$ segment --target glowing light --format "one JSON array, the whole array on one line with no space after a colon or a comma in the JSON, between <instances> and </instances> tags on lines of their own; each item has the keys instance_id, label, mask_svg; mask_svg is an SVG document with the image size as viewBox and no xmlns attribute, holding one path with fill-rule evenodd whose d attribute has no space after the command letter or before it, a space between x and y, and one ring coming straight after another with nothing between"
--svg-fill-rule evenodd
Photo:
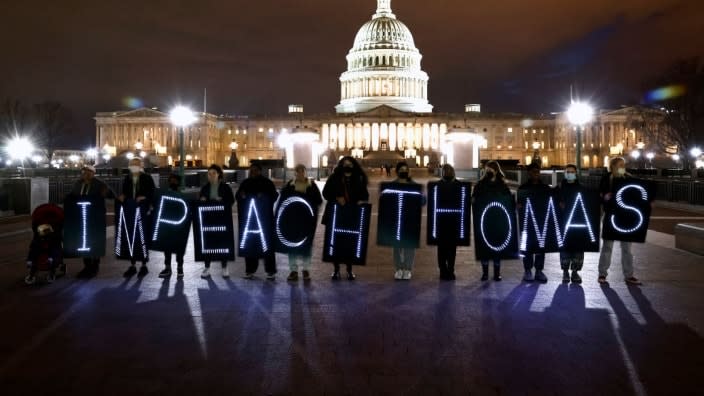
<instances>
[{"instance_id":1,"label":"glowing light","mask_svg":"<svg viewBox=\"0 0 704 396\"><path fill-rule=\"evenodd\" d=\"M547 235L549 222L551 217L554 225L558 246L562 248L562 237L553 199L551 196L548 201L547 212L544 221L542 230L540 230L538 225L530 198L526 198L525 210L521 240L521 251L527 251L528 227L529 221L532 221L533 226L540 249L545 248L546 239Z\"/></svg>"},{"instance_id":2,"label":"glowing light","mask_svg":"<svg viewBox=\"0 0 704 396\"><path fill-rule=\"evenodd\" d=\"M307 235L302 240L294 242L288 240L283 234L280 227L281 219L286 209L291 205L299 203L299 204L303 204L312 217L315 217L315 214L310 204L306 200L302 198L297 196L293 196L285 200L281 205L278 215L276 219L276 233L279 239L283 245L290 248L294 248L302 246L308 239Z\"/></svg>"},{"instance_id":3,"label":"glowing light","mask_svg":"<svg viewBox=\"0 0 704 396\"><path fill-rule=\"evenodd\" d=\"M679 162L681 158L679 154L673 154L672 157L673 160L677 162Z\"/></svg>"},{"instance_id":4,"label":"glowing light","mask_svg":"<svg viewBox=\"0 0 704 396\"><path fill-rule=\"evenodd\" d=\"M147 257L147 252L141 216L141 212L138 207L136 209L132 234L130 235L127 225L125 214L124 206L121 206L116 233L115 252L117 256L122 256L122 241L123 229L126 236L129 252L129 257L134 257L134 245L136 241L137 231L139 231L140 245L144 259Z\"/></svg>"},{"instance_id":5,"label":"glowing light","mask_svg":"<svg viewBox=\"0 0 704 396\"><path fill-rule=\"evenodd\" d=\"M635 150L630 153L630 154L632 158L637 160L640 156L640 151Z\"/></svg>"},{"instance_id":6,"label":"glowing light","mask_svg":"<svg viewBox=\"0 0 704 396\"><path fill-rule=\"evenodd\" d=\"M565 228L563 235L562 246L567 239L570 228L587 228L589 234L590 240L592 243L596 242L596 238L593 230L582 198L582 194L578 193L574 204L572 208L568 217ZM573 217L578 204L581 211L586 222L583 224L572 224Z\"/></svg>"},{"instance_id":7,"label":"glowing light","mask_svg":"<svg viewBox=\"0 0 704 396\"><path fill-rule=\"evenodd\" d=\"M152 240L156 241L158 237L158 234L161 223L172 225L179 225L183 223L186 219L188 214L188 206L184 200L182 199L164 195L161 199L160 203ZM174 220L162 218L163 209L166 203L165 201L169 201L174 202L180 204L183 208L183 216L178 220Z\"/></svg>"},{"instance_id":8,"label":"glowing light","mask_svg":"<svg viewBox=\"0 0 704 396\"><path fill-rule=\"evenodd\" d=\"M20 161L24 161L25 159L29 158L34 150L34 146L30 140L26 137L21 137L17 136L9 140L6 147L7 154L12 158Z\"/></svg>"},{"instance_id":9,"label":"glowing light","mask_svg":"<svg viewBox=\"0 0 704 396\"><path fill-rule=\"evenodd\" d=\"M145 106L142 100L138 98L134 97L125 97L123 100L123 104L127 107L131 109L137 109Z\"/></svg>"},{"instance_id":10,"label":"glowing light","mask_svg":"<svg viewBox=\"0 0 704 396\"><path fill-rule=\"evenodd\" d=\"M77 205L81 206L82 228L82 246L76 250L79 251L88 252L92 249L87 246L87 207L92 204L89 202L78 202Z\"/></svg>"},{"instance_id":11,"label":"glowing light","mask_svg":"<svg viewBox=\"0 0 704 396\"><path fill-rule=\"evenodd\" d=\"M268 252L268 243L267 245L265 234L261 224L255 203L255 199L251 199L247 215L247 218L241 241L240 242L240 249L244 249L246 245L247 239L250 234L258 234L262 248L262 252ZM250 225L252 221L252 215L255 218L257 227L256 229L250 229Z\"/></svg>"},{"instance_id":12,"label":"glowing light","mask_svg":"<svg viewBox=\"0 0 704 396\"><path fill-rule=\"evenodd\" d=\"M228 229L224 226L203 226L203 212L224 212L225 210L224 205L217 205L215 206L204 206L198 207L198 212L200 223L200 230L201 252L203 254L226 254L230 253L230 248L218 249L207 249L205 246L205 241L204 237L205 233L214 232L224 232Z\"/></svg>"},{"instance_id":13,"label":"glowing light","mask_svg":"<svg viewBox=\"0 0 704 396\"><path fill-rule=\"evenodd\" d=\"M662 87L655 89L651 91L646 94L646 100L649 102L654 102L667 100L682 96L686 93L686 87L683 85L670 85L668 86Z\"/></svg>"},{"instance_id":14,"label":"glowing light","mask_svg":"<svg viewBox=\"0 0 704 396\"><path fill-rule=\"evenodd\" d=\"M591 121L594 111L590 105L586 103L577 101L578 102L572 102L567 112L567 118L573 125L577 125L581 126Z\"/></svg>"},{"instance_id":15,"label":"glowing light","mask_svg":"<svg viewBox=\"0 0 704 396\"><path fill-rule=\"evenodd\" d=\"M132 160L134 158L134 154L130 152L129 151L126 155L126 157L128 160Z\"/></svg>"},{"instance_id":16,"label":"glowing light","mask_svg":"<svg viewBox=\"0 0 704 396\"><path fill-rule=\"evenodd\" d=\"M364 206L360 207L360 213L359 228L353 230L337 228L337 222L336 224L337 214L337 210L339 205L335 204L333 207L332 230L329 251L329 255L334 256L335 241L335 237L337 233L357 235L357 241L355 254L357 259L361 258L362 243L363 239L364 222L366 209Z\"/></svg>"},{"instance_id":17,"label":"glowing light","mask_svg":"<svg viewBox=\"0 0 704 396\"><path fill-rule=\"evenodd\" d=\"M438 214L451 214L456 213L460 214L460 239L465 239L465 207L467 188L464 184L461 188L461 205L459 209L444 208L440 208L437 206L438 200L438 190L439 186L435 185L433 188L433 210L434 214L433 217L432 234L433 238L437 238L437 220Z\"/></svg>"},{"instance_id":18,"label":"glowing light","mask_svg":"<svg viewBox=\"0 0 704 396\"><path fill-rule=\"evenodd\" d=\"M616 202L618 206L626 210L635 212L638 217L637 223L634 227L630 228L622 228L617 225L615 221L616 214L610 216L611 224L616 231L623 233L631 233L639 229L643 224L644 220L643 216L641 212L638 208L628 205L623 202L623 194L626 190L631 189L637 189L641 194L641 198L646 201L648 200L648 196L647 192L645 188L639 185L627 185L618 190L616 194Z\"/></svg>"},{"instance_id":19,"label":"glowing light","mask_svg":"<svg viewBox=\"0 0 704 396\"><path fill-rule=\"evenodd\" d=\"M510 242L512 233L511 218L509 213L505 206L498 202L494 201L487 205L483 211L480 220L480 230L484 241L489 248L497 252L501 252L507 248ZM497 246L493 245L487 240L484 226L485 222L485 217L490 209L496 207L503 211L508 221L507 236L505 240L501 245Z\"/></svg>"},{"instance_id":20,"label":"glowing light","mask_svg":"<svg viewBox=\"0 0 704 396\"><path fill-rule=\"evenodd\" d=\"M702 150L700 149L701 148L695 147L690 150L691 157L697 158L702 155Z\"/></svg>"},{"instance_id":21,"label":"glowing light","mask_svg":"<svg viewBox=\"0 0 704 396\"><path fill-rule=\"evenodd\" d=\"M646 158L650 160L652 160L655 156L655 154L651 152L650 152L646 154Z\"/></svg>"},{"instance_id":22,"label":"glowing light","mask_svg":"<svg viewBox=\"0 0 704 396\"><path fill-rule=\"evenodd\" d=\"M381 195L390 194L394 194L398 195L397 225L396 230L396 240L401 242L401 231L403 208L403 204L405 195L409 195L422 196L421 192L415 191L410 191L390 189L387 189L382 191Z\"/></svg>"},{"instance_id":23,"label":"glowing light","mask_svg":"<svg viewBox=\"0 0 704 396\"><path fill-rule=\"evenodd\" d=\"M171 121L175 126L180 127L185 127L190 125L197 120L192 111L188 108L184 106L179 105L172 109L169 115Z\"/></svg>"},{"instance_id":24,"label":"glowing light","mask_svg":"<svg viewBox=\"0 0 704 396\"><path fill-rule=\"evenodd\" d=\"M86 150L86 156L89 158L93 158L97 157L98 151L94 148L90 148Z\"/></svg>"}]
</instances>

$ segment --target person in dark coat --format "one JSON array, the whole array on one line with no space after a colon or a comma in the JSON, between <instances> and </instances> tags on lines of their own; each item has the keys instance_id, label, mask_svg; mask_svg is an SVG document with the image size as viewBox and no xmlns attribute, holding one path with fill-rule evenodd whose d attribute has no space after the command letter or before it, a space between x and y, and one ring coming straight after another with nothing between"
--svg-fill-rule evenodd
<instances>
[{"instance_id":1,"label":"person in dark coat","mask_svg":"<svg viewBox=\"0 0 704 396\"><path fill-rule=\"evenodd\" d=\"M517 205L517 209L522 209L525 204L526 197L532 193L540 193L538 192L550 193L551 189L549 185L543 183L541 179L540 166L536 161L527 166L528 177L528 181L520 186L517 192L518 200ZM536 281L542 283L547 283L547 278L543 272L545 259L545 253L524 253L523 261L524 267L524 275L523 280L529 282ZM535 274L534 276L532 270L535 267Z\"/></svg>"},{"instance_id":2,"label":"person in dark coat","mask_svg":"<svg viewBox=\"0 0 704 396\"><path fill-rule=\"evenodd\" d=\"M281 189L281 201L286 197L294 196L299 196L305 199L312 208L317 220L318 209L322 201L321 193L315 182L306 176L306 168L304 164L300 164L295 167L295 178L291 180ZM311 256L311 251L309 250L303 254L291 253L288 254L289 267L290 273L287 279L290 281L294 281L298 280L298 263L301 262L302 274L304 280L310 280Z\"/></svg>"},{"instance_id":3,"label":"person in dark coat","mask_svg":"<svg viewBox=\"0 0 704 396\"><path fill-rule=\"evenodd\" d=\"M563 271L563 283L571 282L579 284L582 280L579 274L583 267L584 255L584 251L570 250L560 250L560 258L561 268ZM561 183L558 190L558 196L560 200L560 207L564 210L566 201L575 195L581 187L578 178L576 165L572 164L567 164L565 168L564 178ZM572 271L570 276L570 270Z\"/></svg>"},{"instance_id":4,"label":"person in dark coat","mask_svg":"<svg viewBox=\"0 0 704 396\"><path fill-rule=\"evenodd\" d=\"M437 251L437 258L440 275L440 280L456 280L455 270L455 266L457 246L456 238L452 235L449 239L445 233L441 232L438 240ZM442 165L442 172L440 181L437 183L440 189L448 188L455 184L459 185L460 183L455 176L455 170L453 166L449 164Z\"/></svg>"},{"instance_id":5,"label":"person in dark coat","mask_svg":"<svg viewBox=\"0 0 704 396\"><path fill-rule=\"evenodd\" d=\"M498 162L494 161L488 161L485 166L485 173L475 186L472 194L473 200L478 197L483 196L491 196L512 195L505 181L505 176ZM493 277L494 281L501 281L502 279L500 272L501 261L497 258L493 259L494 275ZM488 272L489 260L481 260L482 272L481 280L484 281L488 280Z\"/></svg>"},{"instance_id":6,"label":"person in dark coat","mask_svg":"<svg viewBox=\"0 0 704 396\"><path fill-rule=\"evenodd\" d=\"M143 227L147 228L151 223L149 220L149 214L153 208L154 198L156 188L152 177L144 172L140 158L134 158L129 161L129 174L125 176L122 185L122 192L117 198L121 202L128 200L132 200L138 203L139 207L148 207L147 212L142 220ZM123 275L126 279L137 274L139 278L148 274L147 264L148 259L144 258L138 272L136 268L136 258L131 258L131 265ZM148 229L145 229L145 235L149 235ZM120 233L120 230L115 231Z\"/></svg>"},{"instance_id":7,"label":"person in dark coat","mask_svg":"<svg viewBox=\"0 0 704 396\"><path fill-rule=\"evenodd\" d=\"M94 166L90 165L84 165L81 171L81 177L74 185L70 194L77 197L82 196L98 197L104 199L110 197L114 197L114 194L105 183L95 177L96 170ZM97 275L99 269L100 257L85 257L83 260L84 267L77 275L78 278L91 278Z\"/></svg>"},{"instance_id":8,"label":"person in dark coat","mask_svg":"<svg viewBox=\"0 0 704 396\"><path fill-rule=\"evenodd\" d=\"M225 207L231 209L234 204L235 199L230 186L223 181L224 175L222 168L216 164L212 164L208 169L208 182L200 189L199 199L202 201L214 201L224 203ZM205 279L210 277L210 260L204 260L204 268L200 277ZM226 278L230 276L226 259L221 261L222 271L222 276Z\"/></svg>"},{"instance_id":9,"label":"person in dark coat","mask_svg":"<svg viewBox=\"0 0 704 396\"><path fill-rule=\"evenodd\" d=\"M352 156L345 156L339 162L333 173L328 179L323 190L323 197L330 203L337 203L343 206L348 204L359 205L369 200L369 194L367 188L368 182L368 178L359 164ZM340 263L335 261L332 277L333 280L340 280ZM332 206L327 205L323 218L323 224L327 224L330 219L330 214ZM355 275L352 271L352 264L346 264L348 280L355 280Z\"/></svg>"},{"instance_id":10,"label":"person in dark coat","mask_svg":"<svg viewBox=\"0 0 704 396\"><path fill-rule=\"evenodd\" d=\"M273 213L274 205L279 195L273 182L262 174L262 170L261 165L254 163L249 167L249 177L242 182L237 191L236 196L238 204L238 216L245 216L246 212L245 203L246 199L252 197L268 197L270 206L266 209ZM265 271L269 280L274 280L277 272L276 265L275 253L273 249L269 249L264 258L264 263ZM245 257L245 279L253 279L254 275L258 269L260 259L252 257ZM273 215L270 229L273 230Z\"/></svg>"},{"instance_id":11,"label":"person in dark coat","mask_svg":"<svg viewBox=\"0 0 704 396\"><path fill-rule=\"evenodd\" d=\"M181 280L184 276L183 268L184 260L184 254L177 253L176 249L164 250L164 269L159 274L159 278L169 278L172 274L172 255L176 254L177 270L177 278ZM183 196L180 190L181 177L177 174L170 174L168 178L168 187L170 192Z\"/></svg>"}]
</instances>

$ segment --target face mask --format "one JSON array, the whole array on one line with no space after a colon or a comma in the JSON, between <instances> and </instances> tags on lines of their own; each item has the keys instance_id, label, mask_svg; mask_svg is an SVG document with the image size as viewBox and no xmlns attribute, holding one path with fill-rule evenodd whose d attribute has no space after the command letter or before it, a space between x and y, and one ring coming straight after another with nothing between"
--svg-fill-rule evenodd
<instances>
[{"instance_id":1,"label":"face mask","mask_svg":"<svg viewBox=\"0 0 704 396\"><path fill-rule=\"evenodd\" d=\"M576 180L576 174L574 173L565 173L565 175L564 176L567 181L571 182Z\"/></svg>"},{"instance_id":2,"label":"face mask","mask_svg":"<svg viewBox=\"0 0 704 396\"><path fill-rule=\"evenodd\" d=\"M400 172L399 174L399 178L404 179L408 179L409 175L409 172Z\"/></svg>"},{"instance_id":3,"label":"face mask","mask_svg":"<svg viewBox=\"0 0 704 396\"><path fill-rule=\"evenodd\" d=\"M134 174L136 173L140 173L141 172L141 168L140 166L132 165L130 166L129 167L129 171Z\"/></svg>"},{"instance_id":4,"label":"face mask","mask_svg":"<svg viewBox=\"0 0 704 396\"><path fill-rule=\"evenodd\" d=\"M618 168L617 170L617 174L620 176L624 176L626 172L626 169L624 168Z\"/></svg>"}]
</instances>

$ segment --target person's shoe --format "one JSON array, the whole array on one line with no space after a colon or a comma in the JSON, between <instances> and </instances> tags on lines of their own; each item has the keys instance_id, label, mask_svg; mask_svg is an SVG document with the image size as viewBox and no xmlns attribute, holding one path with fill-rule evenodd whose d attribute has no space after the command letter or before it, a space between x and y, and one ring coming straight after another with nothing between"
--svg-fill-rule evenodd
<instances>
[{"instance_id":1,"label":"person's shoe","mask_svg":"<svg viewBox=\"0 0 704 396\"><path fill-rule=\"evenodd\" d=\"M249 273L249 272L245 274L244 278L250 280L254 278L254 273Z\"/></svg>"},{"instance_id":2,"label":"person's shoe","mask_svg":"<svg viewBox=\"0 0 704 396\"><path fill-rule=\"evenodd\" d=\"M562 278L563 283L569 283L571 279L570 275L568 270L563 270L563 280ZM573 272L573 274L575 273L577 272Z\"/></svg>"},{"instance_id":3,"label":"person's shoe","mask_svg":"<svg viewBox=\"0 0 704 396\"><path fill-rule=\"evenodd\" d=\"M449 272L448 276L448 280L452 281L456 280L456 276L454 272Z\"/></svg>"},{"instance_id":4,"label":"person's shoe","mask_svg":"<svg viewBox=\"0 0 704 396\"><path fill-rule=\"evenodd\" d=\"M269 280L274 280L275 278L275 273L271 272L269 273L267 273L266 279Z\"/></svg>"},{"instance_id":5,"label":"person's shoe","mask_svg":"<svg viewBox=\"0 0 704 396\"><path fill-rule=\"evenodd\" d=\"M582 283L582 279L580 275L579 275L577 271L572 271L571 280L573 283L580 284Z\"/></svg>"},{"instance_id":6,"label":"person's shoe","mask_svg":"<svg viewBox=\"0 0 704 396\"><path fill-rule=\"evenodd\" d=\"M534 277L535 281L536 281L540 283L546 283L548 280L544 273L542 271L536 270L535 279Z\"/></svg>"},{"instance_id":7,"label":"person's shoe","mask_svg":"<svg viewBox=\"0 0 704 396\"><path fill-rule=\"evenodd\" d=\"M204 279L210 278L211 275L210 274L209 268L204 268L200 276Z\"/></svg>"},{"instance_id":8,"label":"person's shoe","mask_svg":"<svg viewBox=\"0 0 704 396\"><path fill-rule=\"evenodd\" d=\"M128 278L129 278L137 274L137 271L135 266L130 266L127 271L126 270L123 274L123 277Z\"/></svg>"},{"instance_id":9,"label":"person's shoe","mask_svg":"<svg viewBox=\"0 0 704 396\"><path fill-rule=\"evenodd\" d=\"M412 272L410 270L406 270L404 271L402 276L403 280L410 280L412 277Z\"/></svg>"},{"instance_id":10,"label":"person's shoe","mask_svg":"<svg viewBox=\"0 0 704 396\"><path fill-rule=\"evenodd\" d=\"M603 284L608 284L608 282L606 278L606 276L599 276L598 279L598 283Z\"/></svg>"},{"instance_id":11,"label":"person's shoe","mask_svg":"<svg viewBox=\"0 0 704 396\"><path fill-rule=\"evenodd\" d=\"M531 270L525 270L524 276L523 277L523 281L528 282L533 282L534 280L534 278Z\"/></svg>"},{"instance_id":12,"label":"person's shoe","mask_svg":"<svg viewBox=\"0 0 704 396\"><path fill-rule=\"evenodd\" d=\"M145 265L142 265L139 270L137 274L138 277L141 278L147 275L149 271Z\"/></svg>"},{"instance_id":13,"label":"person's shoe","mask_svg":"<svg viewBox=\"0 0 704 396\"><path fill-rule=\"evenodd\" d=\"M25 284L28 285L32 285L36 282L36 278L34 275L28 274L24 279Z\"/></svg>"},{"instance_id":14,"label":"person's shoe","mask_svg":"<svg viewBox=\"0 0 704 396\"><path fill-rule=\"evenodd\" d=\"M287 281L297 281L298 279L298 272L292 271L287 278Z\"/></svg>"},{"instance_id":15,"label":"person's shoe","mask_svg":"<svg viewBox=\"0 0 704 396\"><path fill-rule=\"evenodd\" d=\"M162 270L158 275L159 278L167 278L171 276L172 274L172 270L167 268L167 269Z\"/></svg>"},{"instance_id":16,"label":"person's shoe","mask_svg":"<svg viewBox=\"0 0 704 396\"><path fill-rule=\"evenodd\" d=\"M352 281L356 279L356 275L352 272L347 272L347 279L350 281Z\"/></svg>"},{"instance_id":17,"label":"person's shoe","mask_svg":"<svg viewBox=\"0 0 704 396\"><path fill-rule=\"evenodd\" d=\"M634 277L630 277L625 279L626 283L629 285L639 286L642 285L642 282L636 278Z\"/></svg>"},{"instance_id":18,"label":"person's shoe","mask_svg":"<svg viewBox=\"0 0 704 396\"><path fill-rule=\"evenodd\" d=\"M183 279L184 277L184 273L182 269L178 269L180 270L177 270L177 279Z\"/></svg>"},{"instance_id":19,"label":"person's shoe","mask_svg":"<svg viewBox=\"0 0 704 396\"><path fill-rule=\"evenodd\" d=\"M303 280L305 281L309 281L311 279L309 271L305 270L302 271Z\"/></svg>"},{"instance_id":20,"label":"person's shoe","mask_svg":"<svg viewBox=\"0 0 704 396\"><path fill-rule=\"evenodd\" d=\"M341 277L339 271L335 271L331 276L331 279L334 281L340 280Z\"/></svg>"},{"instance_id":21,"label":"person's shoe","mask_svg":"<svg viewBox=\"0 0 704 396\"><path fill-rule=\"evenodd\" d=\"M222 277L224 278L228 278L230 277L229 268L227 265L222 271Z\"/></svg>"},{"instance_id":22,"label":"person's shoe","mask_svg":"<svg viewBox=\"0 0 704 396\"><path fill-rule=\"evenodd\" d=\"M394 278L395 280L399 280L403 279L403 272L405 271L398 269L400 270L396 270L394 274Z\"/></svg>"},{"instance_id":23,"label":"person's shoe","mask_svg":"<svg viewBox=\"0 0 704 396\"><path fill-rule=\"evenodd\" d=\"M501 281L502 279L501 275L500 274L500 266L496 265L494 265L494 273L493 280L496 281Z\"/></svg>"}]
</instances>

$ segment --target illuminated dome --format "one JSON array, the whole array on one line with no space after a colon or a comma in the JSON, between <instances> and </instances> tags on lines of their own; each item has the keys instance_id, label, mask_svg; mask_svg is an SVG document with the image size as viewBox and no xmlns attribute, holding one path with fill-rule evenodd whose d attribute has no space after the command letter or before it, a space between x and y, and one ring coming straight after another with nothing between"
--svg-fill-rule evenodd
<instances>
[{"instance_id":1,"label":"illuminated dome","mask_svg":"<svg viewBox=\"0 0 704 396\"><path fill-rule=\"evenodd\" d=\"M383 104L405 112L424 113L432 112L432 108L427 99L427 91L428 75L420 69L422 56L416 47L411 32L392 12L389 0L377 0L377 10L370 20L362 26L355 37L354 44L347 56L348 70L341 75L341 103L336 107L337 113L352 113L368 111Z\"/></svg>"}]
</instances>

